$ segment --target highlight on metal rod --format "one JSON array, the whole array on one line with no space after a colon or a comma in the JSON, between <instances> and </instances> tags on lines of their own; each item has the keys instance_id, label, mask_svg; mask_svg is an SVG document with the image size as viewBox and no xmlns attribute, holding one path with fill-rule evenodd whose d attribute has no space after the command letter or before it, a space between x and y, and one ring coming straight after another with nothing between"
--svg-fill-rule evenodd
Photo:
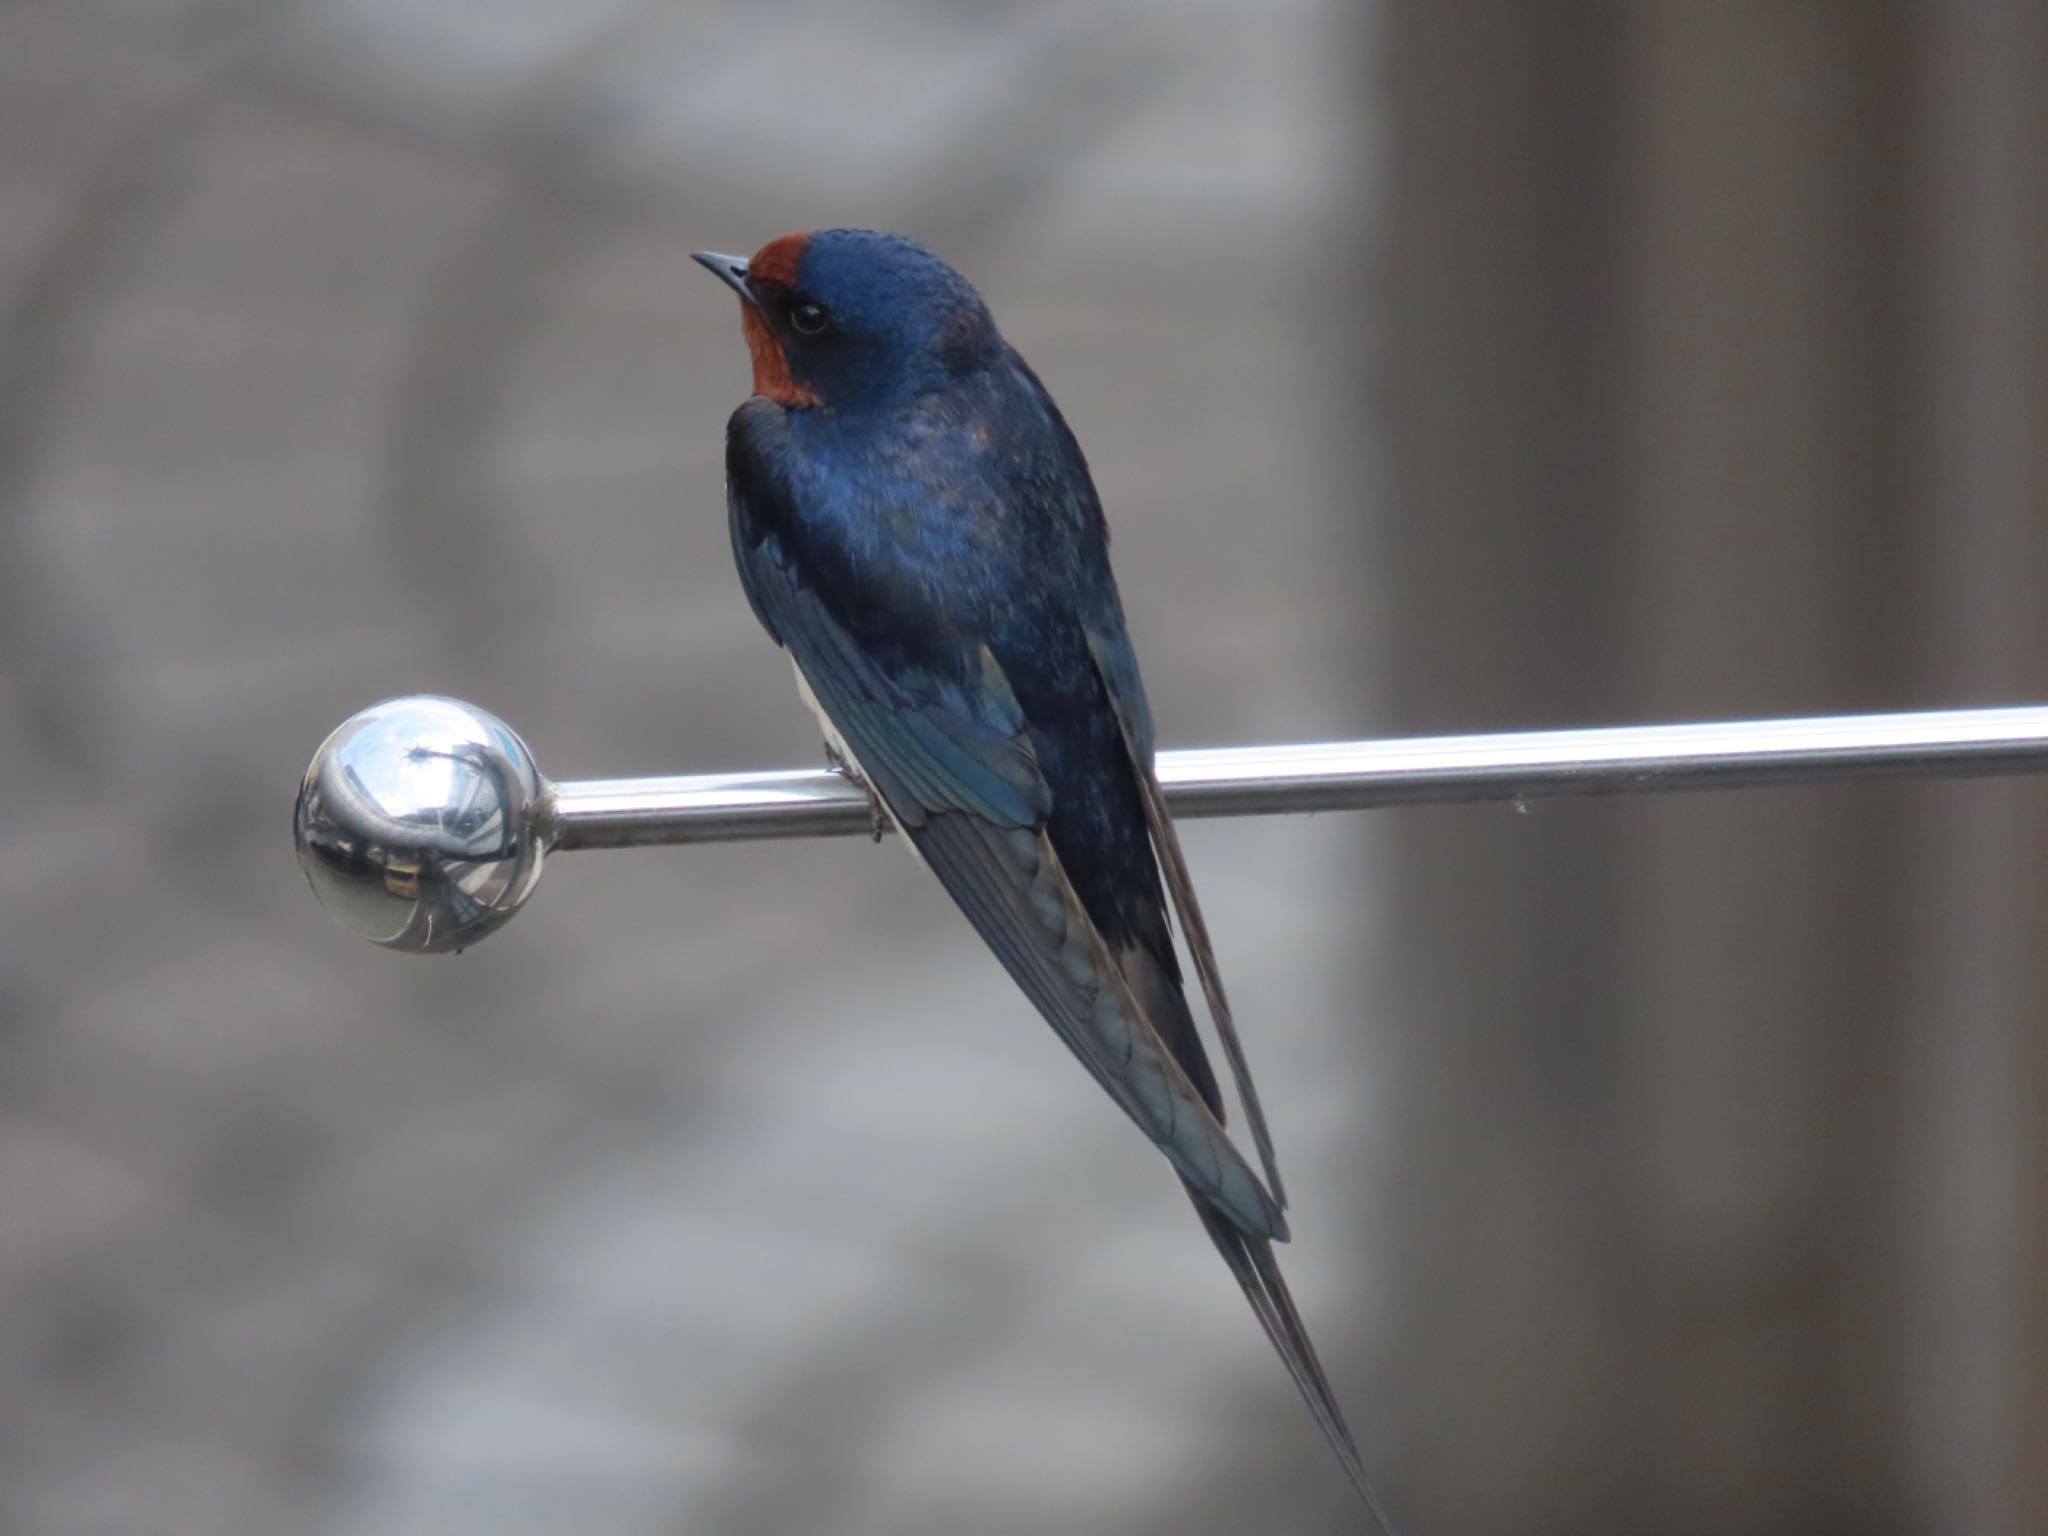
<instances>
[{"instance_id":1,"label":"highlight on metal rod","mask_svg":"<svg viewBox=\"0 0 2048 1536\"><path fill-rule=\"evenodd\" d=\"M423 952L458 951L502 926L526 902L548 851L868 833L871 824L865 791L829 769L548 783L522 740L494 715L454 699L417 695L380 704L346 721L317 751L300 787L294 826L299 859L323 905L350 929L387 947ZM2048 706L1162 752L1157 766L1171 809L1180 817L1259 815L1397 805L1749 787L1881 776L1989 776L2048 772Z\"/></svg>"}]
</instances>

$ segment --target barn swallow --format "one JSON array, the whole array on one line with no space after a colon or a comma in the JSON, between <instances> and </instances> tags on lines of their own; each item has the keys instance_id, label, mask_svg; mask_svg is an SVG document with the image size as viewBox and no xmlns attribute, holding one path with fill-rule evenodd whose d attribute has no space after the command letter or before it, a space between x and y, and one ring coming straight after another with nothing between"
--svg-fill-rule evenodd
<instances>
[{"instance_id":1,"label":"barn swallow","mask_svg":"<svg viewBox=\"0 0 2048 1536\"><path fill-rule=\"evenodd\" d=\"M759 622L790 655L834 757L857 775L1066 1046L1166 1156L1357 1491L1383 1530L1391 1529L1367 1482L1358 1451L1272 1251L1288 1234L1283 1186L1189 873L1154 770L1154 731L1108 556L1109 531L1083 455L1059 409L965 278L913 240L879 231L844 229L780 236L747 259L707 252L694 258L738 292L755 393L729 419L726 456L730 534L743 586ZM1261 1171L1255 1171L1224 1130L1225 1105L1186 999L1166 915L1169 896L1243 1105Z\"/></svg>"}]
</instances>

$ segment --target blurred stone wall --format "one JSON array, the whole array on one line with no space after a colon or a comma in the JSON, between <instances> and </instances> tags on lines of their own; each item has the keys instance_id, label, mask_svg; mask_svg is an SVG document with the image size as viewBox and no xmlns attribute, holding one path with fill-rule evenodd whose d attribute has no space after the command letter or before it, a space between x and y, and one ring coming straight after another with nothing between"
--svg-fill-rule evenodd
<instances>
[{"instance_id":1,"label":"blurred stone wall","mask_svg":"<svg viewBox=\"0 0 2048 1536\"><path fill-rule=\"evenodd\" d=\"M0 9L0 1528L36 1536L728 1532L1240 1530L1261 1509L1299 1530L1351 1520L1350 1493L1158 1157L1105 1102L901 850L846 843L563 857L512 930L444 964L372 952L317 911L286 844L291 793L314 745L348 713L396 692L443 690L500 712L558 777L817 763L815 729L732 577L721 488L722 430L748 379L732 297L687 260L804 226L872 222L918 233L971 273L1074 420L1102 485L1163 738L1178 745L1362 731L1347 528L1358 506L1317 435L1349 346L1308 290L1351 159L1347 63L1318 4L1161 6L729 5L583 0L26 0ZM1354 820L1193 827L1187 839L1298 1196L1294 1274L1348 1400L1367 1414L1373 1297L1358 1228L1370 1118L1352 933L1370 903Z\"/></svg>"}]
</instances>

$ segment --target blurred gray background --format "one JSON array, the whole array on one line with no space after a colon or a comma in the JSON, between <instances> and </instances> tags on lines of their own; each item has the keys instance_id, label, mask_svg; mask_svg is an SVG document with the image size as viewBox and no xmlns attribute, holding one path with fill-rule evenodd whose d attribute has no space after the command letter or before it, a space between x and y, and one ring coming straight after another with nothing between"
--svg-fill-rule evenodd
<instances>
[{"instance_id":1,"label":"blurred gray background","mask_svg":"<svg viewBox=\"0 0 2048 1536\"><path fill-rule=\"evenodd\" d=\"M720 484L723 423L748 378L732 298L685 257L830 223L903 228L968 270L1075 422L1111 512L1124 591L1166 745L2048 699L2047 17L2027 0L1651 6L1340 0L745 6L635 0L14 0L0 18L0 1529L44 1536L1355 1530L1357 1508L1157 1157L1097 1094L901 851L840 842L565 856L511 931L453 961L373 952L321 916L288 854L286 807L311 748L353 709L403 691L454 692L503 714L556 777L805 764L817 741L730 571ZM1193 825L1185 834L1296 1196L1290 1271L1388 1499L1413 1534L2048 1530L2048 794L1984 783Z\"/></svg>"}]
</instances>

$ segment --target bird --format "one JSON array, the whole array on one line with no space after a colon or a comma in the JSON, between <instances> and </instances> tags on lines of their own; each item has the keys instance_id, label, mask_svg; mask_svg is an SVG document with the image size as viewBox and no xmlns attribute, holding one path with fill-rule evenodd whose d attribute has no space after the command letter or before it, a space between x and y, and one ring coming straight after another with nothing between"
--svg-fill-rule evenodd
<instances>
[{"instance_id":1,"label":"bird","mask_svg":"<svg viewBox=\"0 0 2048 1536\"><path fill-rule=\"evenodd\" d=\"M743 588L759 624L789 653L833 763L867 788L877 823L897 828L1062 1042L1166 1157L1354 1488L1383 1532L1392 1530L1273 1251L1291 1235L1274 1149L1154 760L1154 727L1111 566L1105 513L1077 439L1037 375L1000 333L983 298L960 272L911 238L872 229L830 229L776 237L748 257L701 251L692 257L737 292L754 389L728 420L725 456L729 533ZM1259 1166L1256 1171L1225 1130L1225 1102L1189 1005L1169 926L1170 901L1242 1105Z\"/></svg>"}]
</instances>

